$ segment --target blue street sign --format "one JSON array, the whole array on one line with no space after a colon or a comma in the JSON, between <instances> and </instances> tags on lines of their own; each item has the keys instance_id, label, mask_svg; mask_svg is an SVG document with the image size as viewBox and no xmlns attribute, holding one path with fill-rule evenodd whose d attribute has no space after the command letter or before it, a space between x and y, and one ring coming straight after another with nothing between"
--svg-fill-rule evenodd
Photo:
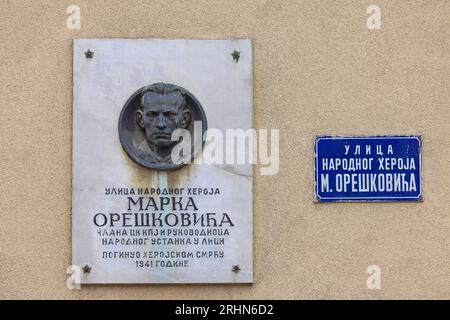
<instances>
[{"instance_id":1,"label":"blue street sign","mask_svg":"<svg viewBox=\"0 0 450 320\"><path fill-rule=\"evenodd\" d=\"M422 201L421 166L421 136L317 136L315 140L315 190L316 200L320 202L376 201Z\"/></svg>"}]
</instances>

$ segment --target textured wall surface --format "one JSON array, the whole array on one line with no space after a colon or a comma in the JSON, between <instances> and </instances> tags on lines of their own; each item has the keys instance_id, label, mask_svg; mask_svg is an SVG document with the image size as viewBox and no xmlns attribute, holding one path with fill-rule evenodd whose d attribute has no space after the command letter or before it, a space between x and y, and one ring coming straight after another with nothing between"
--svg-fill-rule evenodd
<instances>
[{"instance_id":1,"label":"textured wall surface","mask_svg":"<svg viewBox=\"0 0 450 320\"><path fill-rule=\"evenodd\" d=\"M450 167L450 89L450 1L376 1L382 11L382 28L371 31L366 26L368 1L206 1L23 1L2 0L0 7L0 169L0 298L137 298L208 298L221 299L250 298L450 298L450 207L449 203ZM145 38L252 38L254 54L254 128L280 128L280 172L274 176L262 176L255 169L254 188L254 285L92 285L71 291L66 288L66 269L71 260L71 200L72 38ZM423 138L423 182L425 202L421 203L377 203L319 204L313 203L313 138L314 134L421 134ZM382 290L367 290L367 266L372 264L380 266L382 274ZM68 30L66 7L75 3L81 7L81 30Z\"/></svg>"}]
</instances>

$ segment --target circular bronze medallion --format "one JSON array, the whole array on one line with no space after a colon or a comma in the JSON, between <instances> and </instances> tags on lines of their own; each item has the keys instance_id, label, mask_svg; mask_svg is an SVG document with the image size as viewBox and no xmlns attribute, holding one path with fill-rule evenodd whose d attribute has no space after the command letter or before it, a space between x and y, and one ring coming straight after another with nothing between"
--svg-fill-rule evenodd
<instances>
[{"instance_id":1,"label":"circular bronze medallion","mask_svg":"<svg viewBox=\"0 0 450 320\"><path fill-rule=\"evenodd\" d=\"M205 113L200 103L190 92L183 88L172 84L164 83L155 83L138 90L132 94L125 104L121 112L118 125L120 141L124 150L130 158L142 166L153 169L164 170L174 169L184 166L185 162L180 163L172 161L172 149L182 141L172 141L172 133L178 129L185 129L189 131L191 137L190 160L194 159L198 148L194 148L194 122L201 121L202 130L200 138L203 144L203 135L207 129L207 121Z\"/></svg>"}]
</instances>

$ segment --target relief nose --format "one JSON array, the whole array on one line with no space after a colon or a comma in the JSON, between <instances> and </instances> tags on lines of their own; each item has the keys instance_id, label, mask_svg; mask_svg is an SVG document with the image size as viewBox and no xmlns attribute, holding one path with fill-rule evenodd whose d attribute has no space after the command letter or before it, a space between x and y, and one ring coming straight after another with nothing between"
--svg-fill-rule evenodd
<instances>
[{"instance_id":1,"label":"relief nose","mask_svg":"<svg viewBox=\"0 0 450 320\"><path fill-rule=\"evenodd\" d=\"M156 125L158 129L162 130L162 129L166 128L166 124L163 116L161 115L159 115Z\"/></svg>"}]
</instances>

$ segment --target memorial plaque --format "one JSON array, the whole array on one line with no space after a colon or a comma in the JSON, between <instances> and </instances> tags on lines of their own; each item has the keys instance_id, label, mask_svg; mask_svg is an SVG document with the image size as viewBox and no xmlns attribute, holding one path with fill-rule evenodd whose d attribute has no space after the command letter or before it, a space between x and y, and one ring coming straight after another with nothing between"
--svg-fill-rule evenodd
<instances>
[{"instance_id":1,"label":"memorial plaque","mask_svg":"<svg viewBox=\"0 0 450 320\"><path fill-rule=\"evenodd\" d=\"M315 189L316 201L323 202L368 201L422 201L421 170L421 136L318 136L315 140Z\"/></svg>"},{"instance_id":2,"label":"memorial plaque","mask_svg":"<svg viewBox=\"0 0 450 320\"><path fill-rule=\"evenodd\" d=\"M252 240L252 167L250 163L208 162L203 157L217 139L229 129L247 130L252 128L252 51L250 40L162 40L140 39L80 39L73 42L73 135L72 264L81 267L81 283L248 283L253 281Z\"/></svg>"}]
</instances>

